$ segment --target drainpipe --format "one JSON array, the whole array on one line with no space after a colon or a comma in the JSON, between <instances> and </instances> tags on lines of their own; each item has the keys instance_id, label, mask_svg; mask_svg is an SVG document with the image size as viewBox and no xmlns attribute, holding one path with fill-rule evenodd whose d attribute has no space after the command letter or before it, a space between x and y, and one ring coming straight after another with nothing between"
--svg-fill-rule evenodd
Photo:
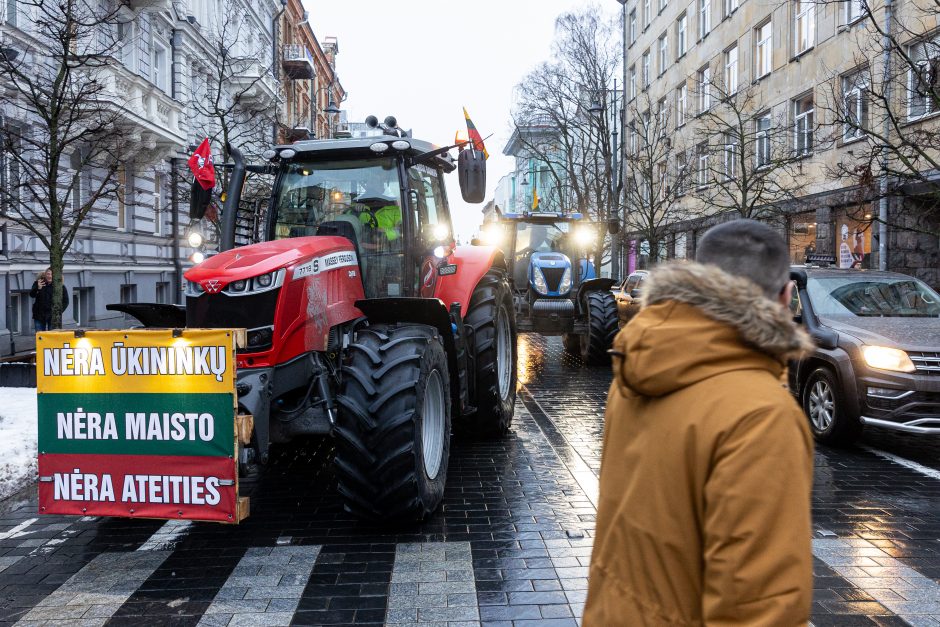
<instances>
[{"instance_id":1,"label":"drainpipe","mask_svg":"<svg viewBox=\"0 0 940 627\"><path fill-rule=\"evenodd\" d=\"M279 91L281 86L280 77L280 67L281 59L279 41L280 36L278 23L287 8L289 0L281 0L281 10L276 13L272 19L272 43L273 75L276 81ZM277 115L275 112L275 120L272 126L272 143L275 145L279 144ZM276 112L277 102L274 104Z\"/></svg>"},{"instance_id":2,"label":"drainpipe","mask_svg":"<svg viewBox=\"0 0 940 627\"><path fill-rule=\"evenodd\" d=\"M182 295L181 291L182 279L182 263L180 259L180 244L179 240L180 234L179 207L179 181L178 171L180 159L174 156L170 161L172 174L171 175L171 216L172 250L174 270L173 302L179 305L182 301Z\"/></svg>"},{"instance_id":3,"label":"drainpipe","mask_svg":"<svg viewBox=\"0 0 940 627\"><path fill-rule=\"evenodd\" d=\"M182 44L182 35L179 29L173 29L170 41L171 47L171 97L177 100L179 92L178 86L179 82L179 65L178 56L179 50Z\"/></svg>"},{"instance_id":4,"label":"drainpipe","mask_svg":"<svg viewBox=\"0 0 940 627\"><path fill-rule=\"evenodd\" d=\"M887 196L888 182L889 153L885 144L882 148L881 163L881 172L879 188L880 195L879 204L878 252L879 256L879 270L887 270L888 238L888 200ZM884 0L885 19L883 41L883 79L882 83L886 102L891 103L893 78L891 74L893 17L893 0ZM889 140L891 127L890 117L886 114L884 120L884 132L885 141Z\"/></svg>"}]
</instances>

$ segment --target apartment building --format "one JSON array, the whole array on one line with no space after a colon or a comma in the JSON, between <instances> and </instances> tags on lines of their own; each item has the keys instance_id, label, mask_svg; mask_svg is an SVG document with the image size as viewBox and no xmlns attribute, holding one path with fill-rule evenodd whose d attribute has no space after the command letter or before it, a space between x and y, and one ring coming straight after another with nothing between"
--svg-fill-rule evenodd
<instances>
[{"instance_id":1,"label":"apartment building","mask_svg":"<svg viewBox=\"0 0 940 627\"><path fill-rule=\"evenodd\" d=\"M747 167L770 167L777 150L788 166L779 173L794 192L791 198L775 200L773 210L761 213L786 232L794 262L802 263L808 254L836 256L847 240L859 266L879 267L879 226L871 221L880 208L857 178L836 174L840 164L850 163L862 134L851 120L863 125L881 123L869 108L869 76L877 76L882 59L865 57L866 44L875 39L863 0L821 2L795 0L630 0L624 8L624 32L627 48L624 78L626 86L625 151L635 150L637 117L663 115L667 140L673 148L668 163L663 164L663 175L690 188L675 201L679 217L660 255L676 257L693 256L696 237L714 223L735 217L734 212L721 211L692 191L709 185L717 158L731 164L742 148L728 138L720 151L702 144L704 119L738 95L747 93L746 123L748 130ZM940 254L936 237L889 227L885 244L887 268L916 274L936 286L940 283ZM910 82L899 72L896 103L909 123L923 123L930 98L918 106L910 94ZM649 243L636 236L629 243L627 271L648 262ZM888 209L892 222L914 221L898 199L891 199ZM730 165L726 177L737 176Z\"/></svg>"}]
</instances>

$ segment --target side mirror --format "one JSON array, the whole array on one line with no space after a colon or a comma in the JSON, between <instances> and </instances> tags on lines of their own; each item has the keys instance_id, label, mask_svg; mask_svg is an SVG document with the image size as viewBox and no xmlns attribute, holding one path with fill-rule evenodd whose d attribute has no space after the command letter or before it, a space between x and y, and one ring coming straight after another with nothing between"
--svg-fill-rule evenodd
<instances>
[{"instance_id":1,"label":"side mirror","mask_svg":"<svg viewBox=\"0 0 940 627\"><path fill-rule=\"evenodd\" d=\"M617 235L620 231L620 225L619 220L615 218L608 219L608 233L612 235Z\"/></svg>"},{"instance_id":2,"label":"side mirror","mask_svg":"<svg viewBox=\"0 0 940 627\"><path fill-rule=\"evenodd\" d=\"M636 288L635 288L630 291L630 295L632 299L636 299L640 298L640 290Z\"/></svg>"},{"instance_id":3,"label":"side mirror","mask_svg":"<svg viewBox=\"0 0 940 627\"><path fill-rule=\"evenodd\" d=\"M190 218L195 220L202 219L206 212L212 198L212 190L206 190L194 178L190 188L190 207L189 214Z\"/></svg>"},{"instance_id":4,"label":"side mirror","mask_svg":"<svg viewBox=\"0 0 940 627\"><path fill-rule=\"evenodd\" d=\"M480 203L484 201L486 189L486 162L483 152L468 148L460 152L458 159L458 177L462 196L465 202L472 203Z\"/></svg>"}]
</instances>

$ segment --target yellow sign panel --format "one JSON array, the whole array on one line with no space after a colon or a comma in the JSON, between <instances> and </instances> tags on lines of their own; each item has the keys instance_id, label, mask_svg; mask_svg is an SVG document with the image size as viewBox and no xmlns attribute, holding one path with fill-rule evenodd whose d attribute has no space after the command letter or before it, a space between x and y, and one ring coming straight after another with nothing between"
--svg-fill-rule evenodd
<instances>
[{"instance_id":1,"label":"yellow sign panel","mask_svg":"<svg viewBox=\"0 0 940 627\"><path fill-rule=\"evenodd\" d=\"M37 386L40 393L227 393L234 388L236 338L240 330L149 330L137 330L73 332L69 331L50 331L37 333Z\"/></svg>"}]
</instances>

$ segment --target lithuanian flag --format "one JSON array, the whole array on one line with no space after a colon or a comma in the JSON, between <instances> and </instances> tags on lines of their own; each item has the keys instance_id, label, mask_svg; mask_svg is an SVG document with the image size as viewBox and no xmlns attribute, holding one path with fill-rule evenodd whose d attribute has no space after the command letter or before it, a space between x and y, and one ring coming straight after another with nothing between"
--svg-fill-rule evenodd
<instances>
[{"instance_id":1,"label":"lithuanian flag","mask_svg":"<svg viewBox=\"0 0 940 627\"><path fill-rule=\"evenodd\" d=\"M464 106L463 110L467 127L469 140L473 143L473 149L483 152L485 159L488 159L488 153L485 147L483 139L479 132L474 125L467 112L466 108Z\"/></svg>"}]
</instances>

